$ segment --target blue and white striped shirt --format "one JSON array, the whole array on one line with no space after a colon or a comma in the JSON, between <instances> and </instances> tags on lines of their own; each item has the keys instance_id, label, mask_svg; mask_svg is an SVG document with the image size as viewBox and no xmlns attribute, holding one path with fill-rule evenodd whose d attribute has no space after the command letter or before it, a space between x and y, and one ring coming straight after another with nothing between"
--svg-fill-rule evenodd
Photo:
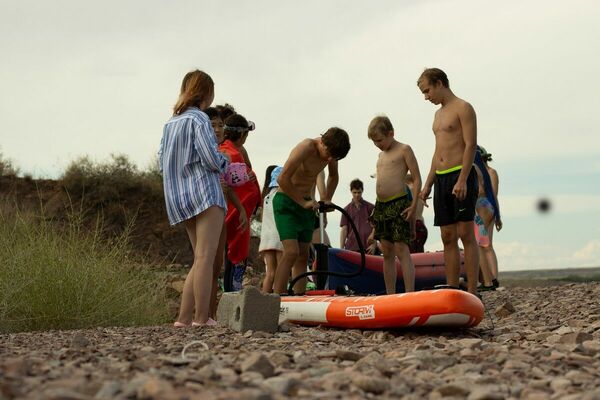
<instances>
[{"instance_id":1,"label":"blue and white striped shirt","mask_svg":"<svg viewBox=\"0 0 600 400\"><path fill-rule=\"evenodd\" d=\"M158 154L159 158L159 166L163 174L163 183L167 213L171 226L193 217L210 207L215 205L227 210L226 203L220 183L220 175L225 171L229 161L223 154L219 153L214 132L209 119L207 115L195 107L190 107L181 114L173 117L165 124Z\"/></svg>"}]
</instances>

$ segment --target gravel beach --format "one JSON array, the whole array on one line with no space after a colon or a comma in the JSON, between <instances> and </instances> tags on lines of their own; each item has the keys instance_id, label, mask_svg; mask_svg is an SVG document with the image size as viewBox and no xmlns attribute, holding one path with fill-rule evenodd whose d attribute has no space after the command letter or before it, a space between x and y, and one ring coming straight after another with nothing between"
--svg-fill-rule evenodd
<instances>
[{"instance_id":1,"label":"gravel beach","mask_svg":"<svg viewBox=\"0 0 600 400\"><path fill-rule=\"evenodd\" d=\"M0 399L280 399L284 398L345 399L381 398L429 399L448 398L485 399L600 399L600 283L582 283L542 287L513 287L483 294L487 315L478 327L462 330L425 330L369 331L310 328L284 324L277 333L252 332L238 333L221 327L175 329L169 325L133 328L100 328L84 330L36 332L0 335Z\"/></svg>"}]
</instances>

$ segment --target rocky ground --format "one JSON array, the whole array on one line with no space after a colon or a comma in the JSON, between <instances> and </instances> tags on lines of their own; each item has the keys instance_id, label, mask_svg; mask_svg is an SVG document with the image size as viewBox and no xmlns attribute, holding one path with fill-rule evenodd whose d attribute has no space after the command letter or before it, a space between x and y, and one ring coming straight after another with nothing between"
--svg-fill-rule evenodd
<instances>
[{"instance_id":1,"label":"rocky ground","mask_svg":"<svg viewBox=\"0 0 600 400\"><path fill-rule=\"evenodd\" d=\"M478 327L466 330L420 330L376 331L342 330L284 325L274 334L250 331L242 334L218 327L175 329L170 326L134 328L100 328L88 330L23 333L0 336L0 399L24 398L34 399L279 399L288 397L326 399L398 398L415 399L461 398L476 399L600 399L600 283L586 283L533 288L515 287L484 294L484 301L489 313Z\"/></svg>"}]
</instances>

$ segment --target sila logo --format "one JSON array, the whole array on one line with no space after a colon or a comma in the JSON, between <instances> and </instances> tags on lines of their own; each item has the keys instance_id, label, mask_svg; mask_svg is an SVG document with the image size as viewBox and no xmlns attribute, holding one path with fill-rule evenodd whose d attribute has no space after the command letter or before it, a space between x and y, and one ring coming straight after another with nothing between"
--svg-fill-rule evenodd
<instances>
[{"instance_id":1,"label":"sila logo","mask_svg":"<svg viewBox=\"0 0 600 400\"><path fill-rule=\"evenodd\" d=\"M364 305L366 306L347 307L345 311L345 317L358 317L360 320L375 319L375 314L374 305Z\"/></svg>"}]
</instances>

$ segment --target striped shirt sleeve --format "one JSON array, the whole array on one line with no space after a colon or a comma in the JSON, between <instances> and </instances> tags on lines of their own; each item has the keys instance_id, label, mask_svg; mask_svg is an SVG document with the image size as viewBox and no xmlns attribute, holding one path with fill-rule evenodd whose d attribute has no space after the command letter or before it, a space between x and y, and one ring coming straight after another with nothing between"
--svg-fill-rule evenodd
<instances>
[{"instance_id":1,"label":"striped shirt sleeve","mask_svg":"<svg viewBox=\"0 0 600 400\"><path fill-rule=\"evenodd\" d=\"M163 164L164 144L165 141L164 136L164 128L163 132L163 136L161 139L161 140L158 153L158 166L160 171L162 172L163 170Z\"/></svg>"}]
</instances>

